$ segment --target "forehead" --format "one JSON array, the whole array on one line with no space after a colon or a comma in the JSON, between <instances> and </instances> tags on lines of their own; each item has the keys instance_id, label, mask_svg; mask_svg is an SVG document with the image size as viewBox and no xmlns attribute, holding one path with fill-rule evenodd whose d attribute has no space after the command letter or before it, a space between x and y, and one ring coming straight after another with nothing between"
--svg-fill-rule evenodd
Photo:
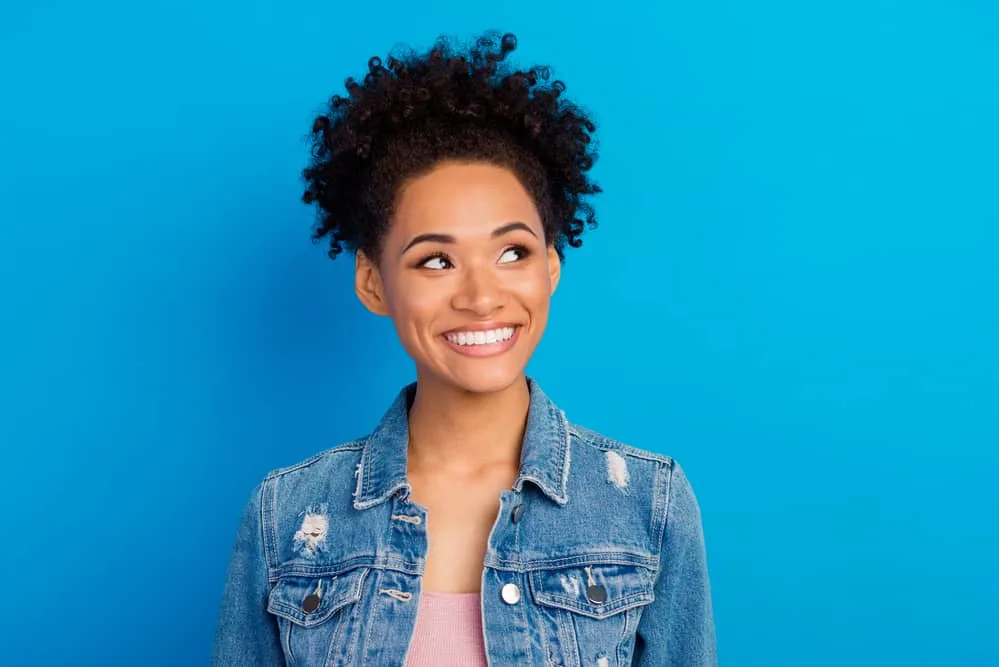
<instances>
[{"instance_id":1,"label":"forehead","mask_svg":"<svg viewBox=\"0 0 999 667\"><path fill-rule=\"evenodd\" d=\"M428 232L448 233L457 236L488 235L495 227L514 221L521 221L540 231L541 223L535 201L510 169L483 163L446 163L410 181L401 189L393 217L392 231L398 238Z\"/></svg>"}]
</instances>

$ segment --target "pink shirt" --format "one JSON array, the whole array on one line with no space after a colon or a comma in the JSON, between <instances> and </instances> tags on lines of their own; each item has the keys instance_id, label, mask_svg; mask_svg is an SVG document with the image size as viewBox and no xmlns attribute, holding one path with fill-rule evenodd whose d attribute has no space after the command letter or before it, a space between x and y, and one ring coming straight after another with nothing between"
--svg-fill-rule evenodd
<instances>
[{"instance_id":1,"label":"pink shirt","mask_svg":"<svg viewBox=\"0 0 999 667\"><path fill-rule=\"evenodd\" d=\"M453 594L432 592L423 592L421 596L413 639L406 662L406 667L485 667L487 663L483 637L480 594L476 593Z\"/></svg>"}]
</instances>

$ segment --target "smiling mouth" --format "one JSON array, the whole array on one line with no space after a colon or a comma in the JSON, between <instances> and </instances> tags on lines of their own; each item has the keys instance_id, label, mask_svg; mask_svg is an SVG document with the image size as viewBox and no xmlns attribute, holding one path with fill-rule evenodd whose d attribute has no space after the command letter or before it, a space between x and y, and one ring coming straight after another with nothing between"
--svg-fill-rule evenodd
<instances>
[{"instance_id":1,"label":"smiling mouth","mask_svg":"<svg viewBox=\"0 0 999 667\"><path fill-rule=\"evenodd\" d=\"M516 327L501 327L499 328L482 331L463 331L447 333L445 337L450 343L462 346L475 346L488 345L507 341L514 337Z\"/></svg>"},{"instance_id":2,"label":"smiling mouth","mask_svg":"<svg viewBox=\"0 0 999 667\"><path fill-rule=\"evenodd\" d=\"M450 348L463 355L479 357L496 355L506 351L516 342L521 326L512 326L498 327L493 329L469 331L454 331L443 334L442 337Z\"/></svg>"}]
</instances>

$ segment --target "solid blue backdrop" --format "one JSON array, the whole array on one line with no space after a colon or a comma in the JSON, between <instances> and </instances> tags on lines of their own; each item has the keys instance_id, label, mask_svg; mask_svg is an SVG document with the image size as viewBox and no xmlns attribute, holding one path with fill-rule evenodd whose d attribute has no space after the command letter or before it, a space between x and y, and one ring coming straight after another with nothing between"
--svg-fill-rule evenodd
<instances>
[{"instance_id":1,"label":"solid blue backdrop","mask_svg":"<svg viewBox=\"0 0 999 667\"><path fill-rule=\"evenodd\" d=\"M369 430L412 371L388 323L365 313L352 294L350 257L332 263L308 238L314 212L298 202L312 114L369 58L403 42L426 47L439 32L466 38L490 27L519 33L519 63L548 62L601 124L599 227L569 258L548 333L530 370L573 420L636 445L673 455L686 467L702 505L714 591L721 662L730 666L999 665L999 454L999 197L999 11L993 2L633 2L367 3L58 1L4 4L0 12L0 314L0 439L3 445L2 658L4 665L193 665L207 662L228 555L241 507L263 474Z\"/></svg>"}]
</instances>

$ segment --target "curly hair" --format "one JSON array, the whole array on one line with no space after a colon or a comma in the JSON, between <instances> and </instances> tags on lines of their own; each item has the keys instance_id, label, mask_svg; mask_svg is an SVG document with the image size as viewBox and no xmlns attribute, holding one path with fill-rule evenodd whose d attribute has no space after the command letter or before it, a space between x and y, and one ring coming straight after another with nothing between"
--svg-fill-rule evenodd
<instances>
[{"instance_id":1,"label":"curly hair","mask_svg":"<svg viewBox=\"0 0 999 667\"><path fill-rule=\"evenodd\" d=\"M313 124L311 134L311 161L302 174L307 186L301 200L318 208L313 240L330 239L329 257L336 258L345 248L377 258L401 185L446 161L488 162L511 170L536 202L548 242L564 260L564 246L579 247L584 228L597 226L593 207L583 199L602 190L587 175L596 158L595 125L586 112L563 97L565 85L557 80L549 83L550 68L538 65L525 70L512 69L505 60L518 44L515 35L486 33L461 53L443 36L425 53L408 52L387 58L371 57L362 82L349 78L345 81L346 95L335 95Z\"/></svg>"}]
</instances>

